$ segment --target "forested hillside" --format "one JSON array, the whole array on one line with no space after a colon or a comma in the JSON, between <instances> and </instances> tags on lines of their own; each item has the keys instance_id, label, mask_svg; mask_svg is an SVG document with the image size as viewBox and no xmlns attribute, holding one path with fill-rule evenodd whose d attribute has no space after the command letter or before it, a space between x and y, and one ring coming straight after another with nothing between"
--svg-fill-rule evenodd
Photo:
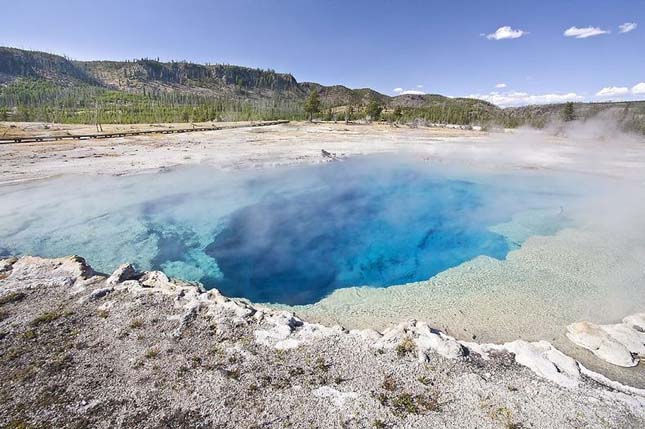
<instances>
[{"instance_id":1,"label":"forested hillside","mask_svg":"<svg viewBox=\"0 0 645 429\"><path fill-rule=\"evenodd\" d=\"M586 120L593 118L610 121L622 129L645 134L645 101L626 101L623 102L572 103L573 119ZM505 117L504 122L509 128L527 124L534 127L540 128L565 119L565 111L567 104L533 105L514 108L504 110Z\"/></svg>"},{"instance_id":2,"label":"forested hillside","mask_svg":"<svg viewBox=\"0 0 645 429\"><path fill-rule=\"evenodd\" d=\"M185 62L162 62L150 59L127 61L74 61L58 55L0 47L0 120L61 122L66 123L118 123L193 122L242 120L305 119L304 104L311 91L317 92L320 101L319 118L331 120L358 119L368 115L398 121L423 120L433 123L443 123L514 127L525 124L540 127L562 119L565 104L502 109L481 99L451 98L439 95L403 95L391 97L368 88L352 89L340 85L326 86L309 82L298 83L292 75L273 71L221 64L196 64ZM645 132L645 102L624 103L575 103L574 112L576 118L585 119L603 112L616 118L627 129Z\"/></svg>"}]
</instances>

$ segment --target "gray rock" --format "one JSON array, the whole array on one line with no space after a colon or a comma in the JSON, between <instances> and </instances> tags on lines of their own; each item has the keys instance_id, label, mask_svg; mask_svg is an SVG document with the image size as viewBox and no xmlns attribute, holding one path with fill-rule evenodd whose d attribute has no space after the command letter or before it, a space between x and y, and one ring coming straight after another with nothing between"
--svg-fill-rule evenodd
<instances>
[{"instance_id":1,"label":"gray rock","mask_svg":"<svg viewBox=\"0 0 645 429\"><path fill-rule=\"evenodd\" d=\"M155 288L174 289L174 285L167 276L163 273L159 271L150 271L144 273L139 280L142 286L146 287Z\"/></svg>"},{"instance_id":2,"label":"gray rock","mask_svg":"<svg viewBox=\"0 0 645 429\"><path fill-rule=\"evenodd\" d=\"M15 257L11 257L9 258L0 259L0 273L4 273L10 271L15 263L19 259Z\"/></svg>"},{"instance_id":3,"label":"gray rock","mask_svg":"<svg viewBox=\"0 0 645 429\"><path fill-rule=\"evenodd\" d=\"M106 283L109 286L114 286L125 281L135 279L138 275L138 274L134 267L130 264L122 264L117 268L107 280Z\"/></svg>"},{"instance_id":4,"label":"gray rock","mask_svg":"<svg viewBox=\"0 0 645 429\"><path fill-rule=\"evenodd\" d=\"M90 300L97 300L106 296L114 290L114 288L112 287L106 287L104 288L100 288L93 291L91 293L89 297Z\"/></svg>"}]
</instances>

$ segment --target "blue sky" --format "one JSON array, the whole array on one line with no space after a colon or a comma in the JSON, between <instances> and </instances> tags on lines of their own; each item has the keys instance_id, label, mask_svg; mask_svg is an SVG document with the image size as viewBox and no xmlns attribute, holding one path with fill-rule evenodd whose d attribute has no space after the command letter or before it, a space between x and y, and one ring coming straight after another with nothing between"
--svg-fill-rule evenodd
<instances>
[{"instance_id":1,"label":"blue sky","mask_svg":"<svg viewBox=\"0 0 645 429\"><path fill-rule=\"evenodd\" d=\"M326 84L341 84L354 88L369 87L391 95L407 90L456 96L476 95L504 105L565 100L645 99L645 0L441 1L389 1L235 0L217 1L195 0L174 1L112 0L0 0L4 23L0 28L0 44L63 54L75 59L129 59L142 57L244 65L291 73L300 81L314 81Z\"/></svg>"}]
</instances>

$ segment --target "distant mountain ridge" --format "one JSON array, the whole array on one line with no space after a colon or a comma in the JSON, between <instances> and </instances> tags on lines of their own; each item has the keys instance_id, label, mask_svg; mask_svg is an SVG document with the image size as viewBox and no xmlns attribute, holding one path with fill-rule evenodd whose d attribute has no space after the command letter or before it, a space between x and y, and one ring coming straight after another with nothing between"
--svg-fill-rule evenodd
<instances>
[{"instance_id":1,"label":"distant mountain ridge","mask_svg":"<svg viewBox=\"0 0 645 429\"><path fill-rule=\"evenodd\" d=\"M98 115L103 122L166 121L205 121L218 119L303 119L302 106L312 90L319 92L325 119L337 118L339 110L352 108L359 114L369 102L374 101L390 112L398 108L403 119L419 118L432 122L509 126L531 125L539 127L561 119L565 104L530 106L503 109L486 101L470 98L451 98L436 94L387 96L369 88L353 89L340 85L327 86L311 82L298 82L291 74L227 64L198 64L182 61L162 62L150 59L126 61L77 61L55 54L0 46L0 120L54 120L76 122L90 122ZM575 103L576 116L585 119L603 112L618 119L627 128L645 133L645 100L619 103ZM91 108L99 109L98 113L90 113Z\"/></svg>"},{"instance_id":2,"label":"distant mountain ridge","mask_svg":"<svg viewBox=\"0 0 645 429\"><path fill-rule=\"evenodd\" d=\"M404 95L392 97L368 88L351 89L341 85L326 86L310 82L299 82L290 74L232 65L216 64L198 64L186 62L161 62L149 59L126 61L74 61L58 55L35 51L27 51L14 48L0 47L0 83L8 84L20 78L43 79L57 84L68 85L87 84L115 90L137 93L148 91L171 92L175 91L212 96L229 96L244 95L240 98L271 98L278 92L283 99L304 100L312 90L318 90L324 105L364 104L373 99L384 105L420 107L433 102L452 99L437 95ZM483 106L496 107L492 104L482 100L469 99Z\"/></svg>"},{"instance_id":3,"label":"distant mountain ridge","mask_svg":"<svg viewBox=\"0 0 645 429\"><path fill-rule=\"evenodd\" d=\"M0 84L6 84L20 77L51 80L66 85L81 83L90 84L100 84L93 77L75 63L64 57L57 55L43 52L29 51L12 48L0 47Z\"/></svg>"}]
</instances>

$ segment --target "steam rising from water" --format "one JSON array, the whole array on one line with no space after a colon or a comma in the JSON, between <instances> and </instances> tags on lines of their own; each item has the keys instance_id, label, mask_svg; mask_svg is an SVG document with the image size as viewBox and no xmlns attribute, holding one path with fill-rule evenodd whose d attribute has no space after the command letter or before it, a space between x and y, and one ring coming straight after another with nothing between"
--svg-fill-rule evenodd
<instances>
[{"instance_id":1,"label":"steam rising from water","mask_svg":"<svg viewBox=\"0 0 645 429\"><path fill-rule=\"evenodd\" d=\"M142 269L162 269L171 276L199 281L230 296L246 297L254 301L296 304L314 303L338 288L363 285L380 287L428 279L437 273L483 254L501 260L531 235L553 233L567 222L562 208L573 203L575 197L562 183L539 176L517 172L510 176L474 174L402 158L365 157L338 163L281 170L223 175L210 168L188 167L152 176L69 178L4 189L0 238L5 253L59 256L75 253L82 254L97 268L110 273L120 262L133 261ZM536 212L544 219L519 236L503 226L515 214L529 210Z\"/></svg>"},{"instance_id":2,"label":"steam rising from water","mask_svg":"<svg viewBox=\"0 0 645 429\"><path fill-rule=\"evenodd\" d=\"M518 196L514 191L494 186L447 179L406 167L383 164L375 171L360 171L364 166L360 160L319 169L313 173L321 179L321 187L288 197L275 195L231 213L224 225L224 229L205 250L218 264L224 275L213 283L229 295L249 297L252 301L297 304L316 302L335 289L356 285L385 286L427 279L437 273L480 255L503 259L510 248L516 247L503 236L488 229L491 225L510 218L513 207L496 207L510 199L517 206L524 204L554 204L556 199L534 194Z\"/></svg>"}]
</instances>

